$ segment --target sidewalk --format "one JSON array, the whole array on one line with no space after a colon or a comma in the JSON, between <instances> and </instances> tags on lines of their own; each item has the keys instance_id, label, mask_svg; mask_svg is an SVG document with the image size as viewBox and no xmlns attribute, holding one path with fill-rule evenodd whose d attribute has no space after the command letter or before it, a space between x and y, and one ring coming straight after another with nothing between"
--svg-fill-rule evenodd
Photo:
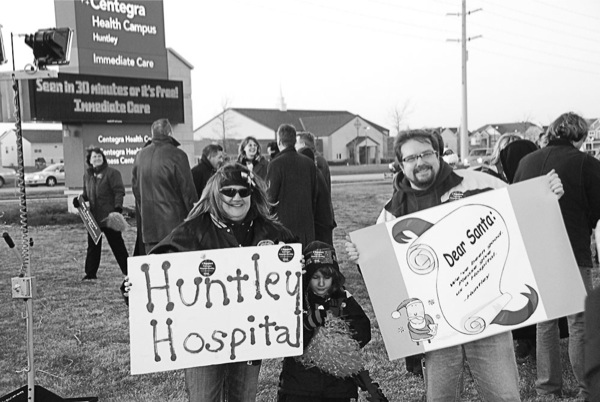
<instances>
[{"instance_id":1,"label":"sidewalk","mask_svg":"<svg viewBox=\"0 0 600 402\"><path fill-rule=\"evenodd\" d=\"M392 176L388 176L388 174L384 173L372 173L368 174L364 174L342 175L331 175L331 183L340 183L363 182L388 181L390 181Z\"/></svg>"}]
</instances>

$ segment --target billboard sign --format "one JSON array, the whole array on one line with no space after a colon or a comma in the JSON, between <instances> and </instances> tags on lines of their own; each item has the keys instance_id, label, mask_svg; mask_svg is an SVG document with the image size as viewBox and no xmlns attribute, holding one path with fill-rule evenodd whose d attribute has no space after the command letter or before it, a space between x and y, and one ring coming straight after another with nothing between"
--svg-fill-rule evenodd
<instances>
[{"instance_id":1,"label":"billboard sign","mask_svg":"<svg viewBox=\"0 0 600 402\"><path fill-rule=\"evenodd\" d=\"M127 123L150 123L160 118L168 118L172 124L184 123L183 90L183 82L137 78L113 77L70 74L60 73L57 78L41 78L29 83L30 111L32 120L41 121L92 123L120 122Z\"/></svg>"},{"instance_id":2,"label":"billboard sign","mask_svg":"<svg viewBox=\"0 0 600 402\"><path fill-rule=\"evenodd\" d=\"M55 0L55 7L57 11L57 24L75 28L75 41L79 70L80 74L92 74L166 79L168 75L167 57L165 44L163 0L145 1L113 0L72 0L71 6L63 0L59 2Z\"/></svg>"}]
</instances>

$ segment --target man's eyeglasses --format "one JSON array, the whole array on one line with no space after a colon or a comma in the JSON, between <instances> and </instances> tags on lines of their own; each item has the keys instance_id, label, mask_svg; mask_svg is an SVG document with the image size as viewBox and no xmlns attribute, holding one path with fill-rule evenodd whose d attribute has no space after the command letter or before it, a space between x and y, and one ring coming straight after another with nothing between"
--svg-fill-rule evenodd
<instances>
[{"instance_id":1,"label":"man's eyeglasses","mask_svg":"<svg viewBox=\"0 0 600 402\"><path fill-rule=\"evenodd\" d=\"M437 158L437 152L432 150L430 150L419 154L411 155L402 158L402 162L406 164L413 164L417 162L420 157L423 161L428 161L428 162L432 161Z\"/></svg>"},{"instance_id":2,"label":"man's eyeglasses","mask_svg":"<svg viewBox=\"0 0 600 402\"><path fill-rule=\"evenodd\" d=\"M236 189L232 188L222 188L219 190L221 194L228 197L233 198L238 194L239 194L241 198L245 198L251 195L252 194L252 190L247 188Z\"/></svg>"}]
</instances>

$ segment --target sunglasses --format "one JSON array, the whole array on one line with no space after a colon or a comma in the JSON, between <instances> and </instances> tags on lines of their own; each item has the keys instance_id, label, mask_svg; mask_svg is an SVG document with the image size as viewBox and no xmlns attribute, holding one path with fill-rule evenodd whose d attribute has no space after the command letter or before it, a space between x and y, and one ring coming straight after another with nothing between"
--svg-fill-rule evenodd
<instances>
[{"instance_id":1,"label":"sunglasses","mask_svg":"<svg viewBox=\"0 0 600 402\"><path fill-rule=\"evenodd\" d=\"M223 195L232 198L233 198L238 194L239 194L241 198L245 198L251 195L252 194L252 190L247 188L236 189L232 188L223 188L218 191Z\"/></svg>"}]
</instances>

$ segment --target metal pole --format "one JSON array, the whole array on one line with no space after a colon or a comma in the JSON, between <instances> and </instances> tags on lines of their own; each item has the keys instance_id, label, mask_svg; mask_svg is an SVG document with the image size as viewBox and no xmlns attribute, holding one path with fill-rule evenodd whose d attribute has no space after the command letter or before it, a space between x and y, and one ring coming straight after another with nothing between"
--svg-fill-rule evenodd
<instances>
[{"instance_id":1,"label":"metal pole","mask_svg":"<svg viewBox=\"0 0 600 402\"><path fill-rule=\"evenodd\" d=\"M16 138L17 151L18 181L20 200L20 220L22 232L21 241L21 274L31 279L31 273L27 214L26 195L24 173L24 154L23 149L21 115L20 93L19 84L15 73L14 36L11 32L11 47L13 70L12 76L13 80ZM35 375L34 364L33 319L33 295L25 300L26 306L27 350L27 373L28 383L27 387L28 395L28 401L35 402Z\"/></svg>"},{"instance_id":2,"label":"metal pole","mask_svg":"<svg viewBox=\"0 0 600 402\"><path fill-rule=\"evenodd\" d=\"M466 0L462 0L462 9L461 13L462 25L461 46L462 48L461 56L462 62L462 114L460 136L460 157L462 161L468 157L468 122L467 99L467 58L468 60L467 50L466 15L467 17L466 4Z\"/></svg>"},{"instance_id":3,"label":"metal pole","mask_svg":"<svg viewBox=\"0 0 600 402\"><path fill-rule=\"evenodd\" d=\"M359 151L358 143L359 141L359 132L361 125L360 120L359 122L358 116L357 118L354 125L356 128L356 132L355 153L355 163L360 166Z\"/></svg>"},{"instance_id":4,"label":"metal pole","mask_svg":"<svg viewBox=\"0 0 600 402\"><path fill-rule=\"evenodd\" d=\"M26 195L24 173L24 158L22 133L19 83L13 73L13 83L15 110L15 120L17 149L18 173L18 180L20 195L20 220L22 232L21 256L22 262L21 275L31 279L31 272L29 246L30 246L28 233L27 214ZM33 329L33 298L29 296L26 300L27 346L27 356L28 364L27 368L28 380L28 401L34 402L35 398L35 381L34 358Z\"/></svg>"}]
</instances>

